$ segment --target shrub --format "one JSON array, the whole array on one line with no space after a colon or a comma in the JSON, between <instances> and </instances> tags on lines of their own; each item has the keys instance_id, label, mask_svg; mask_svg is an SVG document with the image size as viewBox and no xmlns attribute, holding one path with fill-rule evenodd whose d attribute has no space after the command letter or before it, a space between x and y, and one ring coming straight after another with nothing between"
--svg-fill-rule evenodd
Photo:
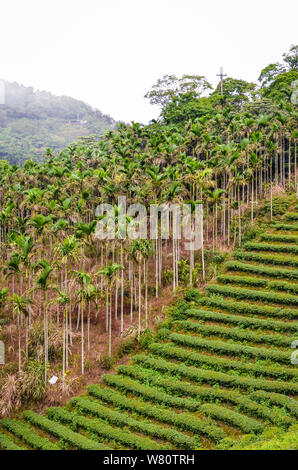
<instances>
[{"instance_id":1,"label":"shrub","mask_svg":"<svg viewBox=\"0 0 298 470\"><path fill-rule=\"evenodd\" d=\"M43 322L38 320L33 323L29 331L29 357L39 361L43 360L44 350L44 329ZM53 322L49 322L48 329L48 353L50 361L62 355L63 343L63 337L62 332L58 325Z\"/></svg>"},{"instance_id":2,"label":"shrub","mask_svg":"<svg viewBox=\"0 0 298 470\"><path fill-rule=\"evenodd\" d=\"M276 230L293 231L298 231L298 225L290 224L276 223L272 223L273 228Z\"/></svg>"},{"instance_id":3,"label":"shrub","mask_svg":"<svg viewBox=\"0 0 298 470\"><path fill-rule=\"evenodd\" d=\"M136 338L134 336L133 338L129 338L125 340L122 340L120 345L117 350L116 354L117 358L121 358L126 355L130 353L136 348L137 344Z\"/></svg>"},{"instance_id":4,"label":"shrub","mask_svg":"<svg viewBox=\"0 0 298 470\"><path fill-rule=\"evenodd\" d=\"M250 435L243 436L239 441L230 443L230 450L293 450L297 450L298 444L298 429L297 425L294 425L289 428L288 432L284 432L283 430L276 428L277 427L268 429L258 436ZM220 444L217 448L221 448Z\"/></svg>"},{"instance_id":5,"label":"shrub","mask_svg":"<svg viewBox=\"0 0 298 470\"><path fill-rule=\"evenodd\" d=\"M298 252L298 246L294 245L281 245L264 243L250 242L249 242L244 245L244 249L251 251L268 251L278 253L290 253L297 254Z\"/></svg>"},{"instance_id":6,"label":"shrub","mask_svg":"<svg viewBox=\"0 0 298 470\"><path fill-rule=\"evenodd\" d=\"M263 233L260 237L262 240L266 240L274 242L279 242L298 243L298 236L296 235L279 235L267 233Z\"/></svg>"},{"instance_id":7,"label":"shrub","mask_svg":"<svg viewBox=\"0 0 298 470\"><path fill-rule=\"evenodd\" d=\"M205 382L214 385L220 384L229 387L237 387L245 389L255 388L283 393L297 393L298 387L297 383L285 382L268 380L251 377L230 375L225 373L211 370L189 368L189 366L177 365L173 364L173 370L182 375L187 374L188 377L200 382ZM149 361L155 365L155 367L170 367L166 360L162 364L154 362L150 357L147 362L142 362L142 364L149 364Z\"/></svg>"},{"instance_id":8,"label":"shrub","mask_svg":"<svg viewBox=\"0 0 298 470\"><path fill-rule=\"evenodd\" d=\"M281 256L277 255L273 255L257 253L242 251L239 250L234 253L234 258L242 260L247 260L254 261L266 264L279 265L298 267L298 261L292 257Z\"/></svg>"},{"instance_id":9,"label":"shrub","mask_svg":"<svg viewBox=\"0 0 298 470\"><path fill-rule=\"evenodd\" d=\"M172 341L183 345L189 347L211 351L234 356L240 355L262 359L269 359L278 362L285 363L289 363L290 359L290 353L281 351L274 349L261 348L239 344L235 344L224 342L217 340L208 340L193 336L173 333L169 336Z\"/></svg>"},{"instance_id":10,"label":"shrub","mask_svg":"<svg viewBox=\"0 0 298 470\"><path fill-rule=\"evenodd\" d=\"M296 220L294 221L298 220L298 213L296 212L288 212L285 216L286 219L289 220Z\"/></svg>"},{"instance_id":11,"label":"shrub","mask_svg":"<svg viewBox=\"0 0 298 470\"><path fill-rule=\"evenodd\" d=\"M272 292L258 291L239 288L227 286L223 286L214 284L211 284L206 286L207 293L216 294L234 297L238 299L252 299L250 300L278 303L289 305L298 305L298 297L287 294L280 294Z\"/></svg>"},{"instance_id":12,"label":"shrub","mask_svg":"<svg viewBox=\"0 0 298 470\"><path fill-rule=\"evenodd\" d=\"M26 450L26 448L18 446L17 444L5 435L0 433L0 449L7 450Z\"/></svg>"},{"instance_id":13,"label":"shrub","mask_svg":"<svg viewBox=\"0 0 298 470\"><path fill-rule=\"evenodd\" d=\"M111 357L107 355L105 355L101 357L99 361L100 366L105 370L109 370L113 368L114 364L114 359Z\"/></svg>"},{"instance_id":14,"label":"shrub","mask_svg":"<svg viewBox=\"0 0 298 470\"><path fill-rule=\"evenodd\" d=\"M144 434L171 442L179 448L188 449L193 449L199 445L199 441L191 436L186 435L174 429L161 426L157 424L134 419L130 415L108 408L107 406L83 397L76 397L71 399L69 403L73 405L82 412L90 413L101 418L106 421L114 424L119 427L123 427L126 426L136 431Z\"/></svg>"},{"instance_id":15,"label":"shrub","mask_svg":"<svg viewBox=\"0 0 298 470\"><path fill-rule=\"evenodd\" d=\"M259 275L265 275L271 277L283 278L294 279L298 279L298 274L297 270L291 270L276 268L272 268L264 266L258 265L247 264L236 261L229 261L225 263L225 268L236 271L240 271L252 273Z\"/></svg>"},{"instance_id":16,"label":"shrub","mask_svg":"<svg viewBox=\"0 0 298 470\"><path fill-rule=\"evenodd\" d=\"M0 416L5 416L16 410L22 405L37 401L44 397L46 390L44 382L44 365L37 362L30 361L30 362L26 364L23 371L12 374L8 374L1 388L0 409Z\"/></svg>"},{"instance_id":17,"label":"shrub","mask_svg":"<svg viewBox=\"0 0 298 470\"><path fill-rule=\"evenodd\" d=\"M107 385L114 387L123 392L127 393L131 393L139 396L143 399L147 401L148 400L156 403L160 403L165 405L169 407L182 408L192 411L198 410L199 406L197 402L190 399L186 399L178 397L174 397L154 387L149 386L141 384L129 378L125 378L118 375L104 375L103 378L103 382Z\"/></svg>"},{"instance_id":18,"label":"shrub","mask_svg":"<svg viewBox=\"0 0 298 470\"><path fill-rule=\"evenodd\" d=\"M297 419L298 417L298 403L293 399L278 393L268 393L264 391L257 391L253 393L252 392L251 397L258 401L263 402L263 401L269 404L276 404L281 406L285 408L290 411L290 413L294 415Z\"/></svg>"},{"instance_id":19,"label":"shrub","mask_svg":"<svg viewBox=\"0 0 298 470\"><path fill-rule=\"evenodd\" d=\"M280 307L265 306L261 305L249 304L245 302L238 302L233 300L229 300L223 297L216 295L217 296L204 297L197 303L208 306L213 307L217 307L225 310L229 310L229 312L249 314L252 315L257 315L277 317L291 319L298 319L298 314L296 309L287 309Z\"/></svg>"},{"instance_id":20,"label":"shrub","mask_svg":"<svg viewBox=\"0 0 298 470\"><path fill-rule=\"evenodd\" d=\"M88 388L88 392L93 396L109 403L112 403L116 406L123 409L128 409L141 415L149 417L168 424L172 424L181 429L190 431L196 434L203 434L207 435L214 440L218 441L226 436L223 430L200 420L195 416L191 414L183 412L181 413L175 413L175 411L163 409L154 405L145 403L137 400L126 397L125 398L120 394L110 389L104 389L96 385L90 385Z\"/></svg>"},{"instance_id":21,"label":"shrub","mask_svg":"<svg viewBox=\"0 0 298 470\"><path fill-rule=\"evenodd\" d=\"M124 431L107 424L103 421L98 419L91 419L68 411L62 408L56 408L54 407L47 410L47 415L53 420L70 424L74 427L80 427L90 432L88 433L99 435L109 441L111 440L122 444L132 449L143 450L151 450L166 449L166 447L161 445L150 439L139 436L128 431Z\"/></svg>"},{"instance_id":22,"label":"shrub","mask_svg":"<svg viewBox=\"0 0 298 470\"><path fill-rule=\"evenodd\" d=\"M137 366L125 366L121 365L118 369L119 373L135 378L141 382L153 384L163 388L171 393L186 396L191 396L196 399L200 399L211 402L218 401L229 403L237 406L241 410L250 414L270 421L279 425L284 425L288 426L292 423L291 419L283 414L272 411L269 407L261 405L247 397L235 391L209 387L194 385L188 382L178 380L179 374L171 368L171 362L168 368L166 364L162 369L163 373L169 374L168 378L162 376L158 373L146 370ZM173 372L177 378L173 377Z\"/></svg>"},{"instance_id":23,"label":"shrub","mask_svg":"<svg viewBox=\"0 0 298 470\"><path fill-rule=\"evenodd\" d=\"M83 436L62 425L36 413L28 410L23 413L24 418L31 423L52 435L56 437L78 449L85 450L111 450L108 446L94 441Z\"/></svg>"},{"instance_id":24,"label":"shrub","mask_svg":"<svg viewBox=\"0 0 298 470\"><path fill-rule=\"evenodd\" d=\"M159 329L158 333L158 337L162 340L167 340L167 339L169 336L171 332L168 328L163 327Z\"/></svg>"},{"instance_id":25,"label":"shrub","mask_svg":"<svg viewBox=\"0 0 298 470\"><path fill-rule=\"evenodd\" d=\"M150 345L150 350L155 354L157 354L163 357L176 359L189 364L193 364L201 367L204 365L210 368L220 371L225 370L230 370L232 366L233 369L245 372L253 373L254 375L261 376L263 375L284 380L290 380L294 378L298 379L298 372L295 368L291 369L282 367L271 366L267 364L265 366L254 363L247 363L244 361L239 361L229 358L224 358L202 354L169 344L155 343ZM136 361L140 357L144 358L144 356L137 355L133 357ZM156 359L148 358L148 360L153 361Z\"/></svg>"},{"instance_id":26,"label":"shrub","mask_svg":"<svg viewBox=\"0 0 298 470\"><path fill-rule=\"evenodd\" d=\"M255 343L261 343L283 347L289 347L294 339L294 338L284 336L276 334L255 333L249 330L245 330L238 328L232 328L214 325L207 325L200 323L187 320L181 320L183 321L178 321L174 324L179 328L185 331L198 332L205 336L217 336L228 339L231 338L238 341L242 341L242 340Z\"/></svg>"},{"instance_id":27,"label":"shrub","mask_svg":"<svg viewBox=\"0 0 298 470\"><path fill-rule=\"evenodd\" d=\"M34 449L41 450L60 450L60 447L52 442L48 439L40 436L34 432L32 428L21 422L13 419L5 418L1 420L1 425L10 432L15 435L21 439L27 444Z\"/></svg>"},{"instance_id":28,"label":"shrub","mask_svg":"<svg viewBox=\"0 0 298 470\"><path fill-rule=\"evenodd\" d=\"M266 329L278 331L295 332L297 331L297 327L295 324L278 321L275 320L254 318L242 316L234 315L230 315L226 313L217 312L195 309L189 309L186 315L195 318L203 320L209 320L221 323L224 323L236 325L243 327Z\"/></svg>"},{"instance_id":29,"label":"shrub","mask_svg":"<svg viewBox=\"0 0 298 470\"><path fill-rule=\"evenodd\" d=\"M238 284L248 286L261 287L265 287L272 290L279 290L296 294L298 294L298 284L292 284L287 282L281 281L269 281L265 279L261 279L257 278L241 276L221 275L217 277L217 281L226 284Z\"/></svg>"},{"instance_id":30,"label":"shrub","mask_svg":"<svg viewBox=\"0 0 298 470\"><path fill-rule=\"evenodd\" d=\"M224 407L213 404L202 404L201 410L208 415L217 419L221 420L230 424L238 427L245 432L250 433L255 433L263 431L263 425L257 421L251 418L246 417L246 416Z\"/></svg>"},{"instance_id":31,"label":"shrub","mask_svg":"<svg viewBox=\"0 0 298 470\"><path fill-rule=\"evenodd\" d=\"M140 337L140 346L145 349L149 348L148 347L154 340L155 335L154 335L153 331L148 329L149 330L143 331Z\"/></svg>"},{"instance_id":32,"label":"shrub","mask_svg":"<svg viewBox=\"0 0 298 470\"><path fill-rule=\"evenodd\" d=\"M198 289L194 288L191 288L187 290L184 295L184 298L187 302L196 301L202 296L202 294Z\"/></svg>"}]
</instances>

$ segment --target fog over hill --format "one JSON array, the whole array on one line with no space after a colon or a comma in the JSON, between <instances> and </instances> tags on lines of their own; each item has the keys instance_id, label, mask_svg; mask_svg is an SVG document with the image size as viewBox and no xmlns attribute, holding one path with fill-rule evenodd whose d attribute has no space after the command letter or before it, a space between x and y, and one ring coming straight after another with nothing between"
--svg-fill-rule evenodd
<instances>
[{"instance_id":1,"label":"fog over hill","mask_svg":"<svg viewBox=\"0 0 298 470\"><path fill-rule=\"evenodd\" d=\"M15 82L0 80L0 159L4 159L13 164L20 164L30 158L41 160L45 151L49 147L55 151L60 150L80 137L95 134L99 136L109 129L115 126L116 122L109 116L81 101L67 96L56 96L49 92L36 90L32 87L26 87Z\"/></svg>"}]
</instances>

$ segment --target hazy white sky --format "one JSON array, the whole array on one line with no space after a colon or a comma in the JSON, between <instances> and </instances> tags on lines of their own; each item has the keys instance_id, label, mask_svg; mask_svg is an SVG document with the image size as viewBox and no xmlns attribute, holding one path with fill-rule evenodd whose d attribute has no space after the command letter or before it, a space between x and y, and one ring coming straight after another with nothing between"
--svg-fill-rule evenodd
<instances>
[{"instance_id":1,"label":"hazy white sky","mask_svg":"<svg viewBox=\"0 0 298 470\"><path fill-rule=\"evenodd\" d=\"M211 83L216 84L217 74L221 65L229 76L255 81L263 67L280 59L283 52L287 51L291 44L297 43L297 7L293 0L181 0L0 0L0 77L57 94L65 94L84 101L119 120L146 122L159 114L159 109L151 105L142 97L163 74L204 74Z\"/></svg>"}]
</instances>

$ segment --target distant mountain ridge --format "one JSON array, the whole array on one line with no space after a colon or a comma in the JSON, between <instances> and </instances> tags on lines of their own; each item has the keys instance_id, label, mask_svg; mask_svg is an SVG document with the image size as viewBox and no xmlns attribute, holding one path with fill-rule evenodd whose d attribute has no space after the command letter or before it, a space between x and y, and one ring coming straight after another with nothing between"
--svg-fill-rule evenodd
<instances>
[{"instance_id":1,"label":"distant mountain ridge","mask_svg":"<svg viewBox=\"0 0 298 470\"><path fill-rule=\"evenodd\" d=\"M45 151L49 147L56 151L60 150L82 136L88 136L94 134L100 136L106 131L114 127L116 123L114 119L82 101L66 96L57 96L49 92L36 90L32 87L26 87L15 82L0 80L0 160L7 160L13 164L21 164L26 160L32 158L36 160L41 160Z\"/></svg>"}]
</instances>

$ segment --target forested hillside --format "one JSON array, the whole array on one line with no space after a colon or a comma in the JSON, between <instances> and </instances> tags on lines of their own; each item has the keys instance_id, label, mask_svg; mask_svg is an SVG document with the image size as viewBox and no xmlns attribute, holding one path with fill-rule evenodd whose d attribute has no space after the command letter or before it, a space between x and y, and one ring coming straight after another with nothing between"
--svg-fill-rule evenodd
<instances>
[{"instance_id":1,"label":"forested hillside","mask_svg":"<svg viewBox=\"0 0 298 470\"><path fill-rule=\"evenodd\" d=\"M146 96L161 107L160 119L147 124L119 124L101 139L89 138L69 145L61 152L48 151L42 162L28 160L22 167L0 161L0 338L6 347L6 363L0 367L0 449L168 449L297 448L297 365L293 358L297 336L298 295L297 104L295 100L297 73L297 47L293 46L281 64L271 64L263 69L257 85L228 77L208 97L200 95L210 88L204 76L162 77ZM153 204L169 208L189 205L189 221L194 224L199 206L202 225L199 245L185 246L186 237L177 237L173 214L169 219L169 236L164 238L160 219L154 234L143 232L140 238L130 237L127 226L137 227L136 202L149 214ZM99 237L98 227L108 228L112 217L114 225L114 237ZM104 203L111 211L105 216L96 209ZM120 196L125 198L127 211L124 215Z\"/></svg>"},{"instance_id":2,"label":"forested hillside","mask_svg":"<svg viewBox=\"0 0 298 470\"><path fill-rule=\"evenodd\" d=\"M95 134L100 137L105 131L115 126L115 122L111 117L104 114L81 101L65 96L56 96L48 92L35 90L31 87L26 87L14 82L1 81L0 118L0 159L6 159L12 164L22 164L27 160L32 158L36 161L40 161L48 148L57 151L61 150L66 146L80 137Z\"/></svg>"}]
</instances>

